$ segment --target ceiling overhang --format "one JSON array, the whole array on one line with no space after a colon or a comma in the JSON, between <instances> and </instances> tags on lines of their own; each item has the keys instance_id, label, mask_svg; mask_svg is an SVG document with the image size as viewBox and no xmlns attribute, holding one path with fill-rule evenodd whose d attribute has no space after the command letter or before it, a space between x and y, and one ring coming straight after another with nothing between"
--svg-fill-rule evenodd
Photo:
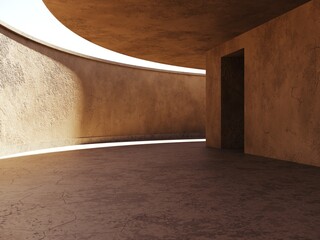
<instances>
[{"instance_id":1,"label":"ceiling overhang","mask_svg":"<svg viewBox=\"0 0 320 240\"><path fill-rule=\"evenodd\" d=\"M308 1L306 0L229 0L196 1L192 0L163 0L159 1L151 0L61 0L43 0L51 12L66 26L77 34L90 41L111 50L131 56L163 63L188 67L205 68L205 52L217 45L268 21Z\"/></svg>"}]
</instances>

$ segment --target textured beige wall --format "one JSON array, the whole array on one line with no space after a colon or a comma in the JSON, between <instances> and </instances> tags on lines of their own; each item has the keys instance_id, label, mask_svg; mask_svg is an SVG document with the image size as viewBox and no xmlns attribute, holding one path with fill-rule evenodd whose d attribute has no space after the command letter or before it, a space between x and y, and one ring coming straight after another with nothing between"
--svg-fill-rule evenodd
<instances>
[{"instance_id":1,"label":"textured beige wall","mask_svg":"<svg viewBox=\"0 0 320 240\"><path fill-rule=\"evenodd\" d=\"M221 57L243 48L245 52L245 152L251 154L315 165L320 166L320 7L319 0L308 2L308 3L213 49L207 54L207 124L206 129L207 145L211 147L221 147L221 84L220 65Z\"/></svg>"},{"instance_id":2,"label":"textured beige wall","mask_svg":"<svg viewBox=\"0 0 320 240\"><path fill-rule=\"evenodd\" d=\"M41 148L73 144L103 141L169 138L203 137L205 129L205 80L204 76L187 75L146 70L96 61L72 55L44 46L20 36L0 26L0 155Z\"/></svg>"}]
</instances>

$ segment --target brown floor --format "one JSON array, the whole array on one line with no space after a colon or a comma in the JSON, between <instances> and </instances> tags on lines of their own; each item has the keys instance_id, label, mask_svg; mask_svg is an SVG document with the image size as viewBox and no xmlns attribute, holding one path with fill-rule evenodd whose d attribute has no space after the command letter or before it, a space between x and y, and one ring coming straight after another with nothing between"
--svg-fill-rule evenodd
<instances>
[{"instance_id":1,"label":"brown floor","mask_svg":"<svg viewBox=\"0 0 320 240\"><path fill-rule=\"evenodd\" d=\"M320 239L320 168L250 156L205 148L204 143L182 143L176 144L134 146L76 151L10 159L0 161L0 240L51 239L55 240L84 239L128 239L149 240L164 239L168 240L189 239L243 239L247 240L272 239Z\"/></svg>"}]
</instances>

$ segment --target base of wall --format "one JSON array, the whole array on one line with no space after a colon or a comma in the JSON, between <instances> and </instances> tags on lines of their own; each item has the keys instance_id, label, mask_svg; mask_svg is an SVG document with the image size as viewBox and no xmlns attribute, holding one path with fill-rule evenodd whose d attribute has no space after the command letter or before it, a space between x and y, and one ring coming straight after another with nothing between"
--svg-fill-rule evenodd
<instances>
[{"instance_id":1,"label":"base of wall","mask_svg":"<svg viewBox=\"0 0 320 240\"><path fill-rule=\"evenodd\" d=\"M131 141L154 140L161 140L184 139L200 139L205 138L205 133L186 133L184 134L161 134L143 135L121 136L96 137L70 138L72 139L61 139L54 142L50 141L51 142L45 142L33 143L33 145L23 144L24 145L4 146L0 151L0 158L8 155L37 150L48 148L60 147L73 145L86 144L96 143L111 142L122 142Z\"/></svg>"}]
</instances>

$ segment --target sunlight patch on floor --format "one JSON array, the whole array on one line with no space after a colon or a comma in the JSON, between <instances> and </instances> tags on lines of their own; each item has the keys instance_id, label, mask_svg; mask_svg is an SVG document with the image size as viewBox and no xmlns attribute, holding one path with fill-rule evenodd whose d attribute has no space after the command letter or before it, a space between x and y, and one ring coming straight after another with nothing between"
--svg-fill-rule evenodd
<instances>
[{"instance_id":1,"label":"sunlight patch on floor","mask_svg":"<svg viewBox=\"0 0 320 240\"><path fill-rule=\"evenodd\" d=\"M205 139L183 139L181 140L162 140L142 141L138 141L116 142L102 143L86 144L78 145L66 146L51 148L37 150L24 152L0 157L0 160L5 159L19 157L35 155L50 153L61 152L80 150L89 149L103 148L112 147L128 146L143 145L159 144L182 143L204 142L205 142Z\"/></svg>"}]
</instances>

